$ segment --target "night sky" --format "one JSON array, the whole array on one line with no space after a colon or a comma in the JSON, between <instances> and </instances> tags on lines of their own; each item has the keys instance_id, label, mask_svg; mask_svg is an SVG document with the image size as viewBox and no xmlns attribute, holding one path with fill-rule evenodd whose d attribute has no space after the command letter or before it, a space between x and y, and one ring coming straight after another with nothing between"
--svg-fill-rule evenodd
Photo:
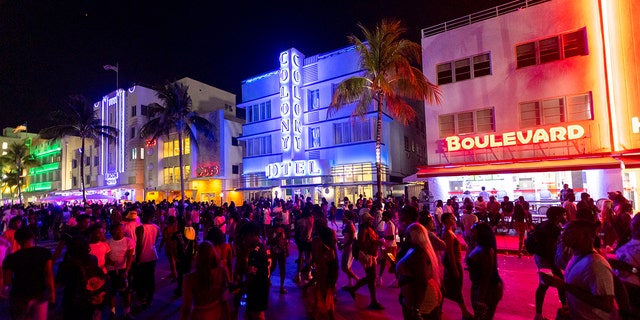
<instances>
[{"instance_id":1,"label":"night sky","mask_svg":"<svg viewBox=\"0 0 640 320\"><path fill-rule=\"evenodd\" d=\"M14 127L27 121L29 132L37 132L50 124L48 113L58 107L69 94L81 94L96 102L116 88L116 72L103 70L103 65L119 63L119 85L126 89L137 83L152 85L188 77L236 94L239 103L241 81L278 68L277 53L294 47L309 56L334 50L348 45L346 36L352 33L360 37L357 22L371 28L383 18L398 18L408 27L406 38L420 43L420 29L510 1L500 0L383 0L251 1L237 0L228 2L216 0L190 1L87 0L83 1L0 0L0 128Z\"/></svg>"}]
</instances>

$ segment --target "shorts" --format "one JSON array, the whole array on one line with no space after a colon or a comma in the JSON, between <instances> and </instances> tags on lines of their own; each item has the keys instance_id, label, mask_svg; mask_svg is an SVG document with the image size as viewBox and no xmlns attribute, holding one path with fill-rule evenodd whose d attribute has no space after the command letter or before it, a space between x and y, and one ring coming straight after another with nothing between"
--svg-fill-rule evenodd
<instances>
[{"instance_id":1,"label":"shorts","mask_svg":"<svg viewBox=\"0 0 640 320\"><path fill-rule=\"evenodd\" d=\"M126 294L130 293L130 287L128 283L128 280L126 276L125 269L120 269L118 270L109 270L107 273L111 286L111 294L115 296L118 292L122 294Z\"/></svg>"}]
</instances>

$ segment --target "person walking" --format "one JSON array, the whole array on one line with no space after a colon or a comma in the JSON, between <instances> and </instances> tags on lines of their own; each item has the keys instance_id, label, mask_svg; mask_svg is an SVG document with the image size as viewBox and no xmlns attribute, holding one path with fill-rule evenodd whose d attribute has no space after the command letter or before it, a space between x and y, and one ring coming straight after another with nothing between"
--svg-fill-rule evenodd
<instances>
[{"instance_id":1,"label":"person walking","mask_svg":"<svg viewBox=\"0 0 640 320\"><path fill-rule=\"evenodd\" d=\"M453 214L449 213L445 213L442 217L444 227L443 238L446 244L446 248L442 259L442 263L444 267L444 277L443 281L444 287L445 297L457 303L462 313L463 319L473 319L473 314L469 312L465 304L462 292L463 282L463 271L462 262L461 245L459 240L455 233L456 222Z\"/></svg>"},{"instance_id":2,"label":"person walking","mask_svg":"<svg viewBox=\"0 0 640 320\"><path fill-rule=\"evenodd\" d=\"M162 237L158 249L160 252L164 247L165 255L169 262L169 266L170 274L161 279L168 279L174 282L177 278L176 263L176 241L172 237L173 234L178 231L178 225L176 216L168 216L167 221L162 231Z\"/></svg>"},{"instance_id":3,"label":"person walking","mask_svg":"<svg viewBox=\"0 0 640 320\"><path fill-rule=\"evenodd\" d=\"M534 254L534 259L539 272L543 271L550 272L554 275L562 279L563 277L563 271L554 263L555 255L557 249L559 237L561 233L563 224L566 223L566 210L559 206L552 206L546 211L547 220L544 221L537 227L541 235L540 251ZM541 279L535 293L535 301L536 315L534 320L542 320L546 319L542 314L544 301L546 293L549 287ZM566 306L566 298L564 290L558 287L558 296L563 307Z\"/></svg>"},{"instance_id":4,"label":"person walking","mask_svg":"<svg viewBox=\"0 0 640 320\"><path fill-rule=\"evenodd\" d=\"M413 223L407 226L405 244L409 249L404 257L397 263L396 271L400 288L399 300L402 307L403 318L406 320L421 319L440 319L441 306L442 302L441 275L440 271L439 260L431 245L427 231L420 223Z\"/></svg>"},{"instance_id":5,"label":"person walking","mask_svg":"<svg viewBox=\"0 0 640 320\"><path fill-rule=\"evenodd\" d=\"M373 217L367 213L361 216L361 220L357 237L357 245L359 249L358 260L365 270L365 277L360 279L355 285L346 289L355 301L356 296L355 293L362 286L367 285L368 287L371 301L367 308L374 310L383 310L384 306L378 302L376 295L376 288L375 284L376 276L376 263L379 247L381 243L372 225L373 221Z\"/></svg>"},{"instance_id":6,"label":"person walking","mask_svg":"<svg viewBox=\"0 0 640 320\"><path fill-rule=\"evenodd\" d=\"M197 244L197 232L193 226L190 217L183 218L179 218L178 223L178 229L171 237L176 244L176 261L177 281L177 285L173 292L175 296L179 297L182 295L183 277L191 271L191 267Z\"/></svg>"},{"instance_id":7,"label":"person walking","mask_svg":"<svg viewBox=\"0 0 640 320\"><path fill-rule=\"evenodd\" d=\"M156 264L158 259L158 255L156 249L156 244L161 232L158 226L151 221L155 214L155 210L150 206L142 206L142 224L136 228L135 233L137 238L135 260L136 269L135 274L135 281L136 285L135 289L138 300L136 308L141 309L147 308L152 302L155 291L155 278Z\"/></svg>"},{"instance_id":8,"label":"person walking","mask_svg":"<svg viewBox=\"0 0 640 320\"><path fill-rule=\"evenodd\" d=\"M356 241L356 228L353 221L354 217L354 213L349 210L345 210L343 214L343 227L342 232L343 238L343 242L340 249L342 250L341 257L341 269L346 275L348 279L348 284L341 289L349 288L354 284L358 282L359 278L352 269L352 265L354 260L353 249L354 242Z\"/></svg>"},{"instance_id":9,"label":"person walking","mask_svg":"<svg viewBox=\"0 0 640 320\"><path fill-rule=\"evenodd\" d=\"M286 239L284 226L281 224L282 218L274 218L274 225L269 236L267 243L270 249L272 263L270 269L270 275L274 273L276 267L279 266L280 283L279 292L286 295L287 291L284 287L284 285L286 274L286 260L289 256L288 240Z\"/></svg>"},{"instance_id":10,"label":"person walking","mask_svg":"<svg viewBox=\"0 0 640 320\"><path fill-rule=\"evenodd\" d=\"M28 229L17 229L14 236L21 249L6 256L2 262L3 275L4 277L2 290L6 287L10 288L9 295L9 318L14 319L46 320L48 315L47 302L53 305L56 301L52 264L52 255L49 249L35 246L34 236Z\"/></svg>"},{"instance_id":11,"label":"person walking","mask_svg":"<svg viewBox=\"0 0 640 320\"><path fill-rule=\"evenodd\" d=\"M525 203L519 201L515 203L514 212L512 218L514 224L514 228L518 235L518 258L521 258L523 254L524 240L526 233L527 229L526 216ZM524 197L521 197L523 202L524 201Z\"/></svg>"},{"instance_id":12,"label":"person walking","mask_svg":"<svg viewBox=\"0 0 640 320\"><path fill-rule=\"evenodd\" d=\"M561 237L564 245L572 249L573 255L567 266L564 280L552 274L540 272L541 279L547 285L563 289L567 292L567 303L571 319L614 319L616 312L614 300L614 278L611 267L604 257L594 251L594 242L596 235L596 225L590 221L578 219L570 222L566 225Z\"/></svg>"},{"instance_id":13,"label":"person walking","mask_svg":"<svg viewBox=\"0 0 640 320\"><path fill-rule=\"evenodd\" d=\"M186 275L184 281L182 301L182 305L180 311L180 320L203 320L207 319L224 320L229 320L229 309L226 295L230 281L230 274L215 252L213 244L208 241L204 241L197 247L198 255L196 256L195 271Z\"/></svg>"},{"instance_id":14,"label":"person walking","mask_svg":"<svg viewBox=\"0 0 640 320\"><path fill-rule=\"evenodd\" d=\"M261 226L256 222L251 221L243 225L240 230L240 238L243 242L243 245L248 252L247 268L242 285L246 294L246 315L248 320L264 320L264 314L268 307L269 287L269 267L271 263L267 247L260 241Z\"/></svg>"},{"instance_id":15,"label":"person walking","mask_svg":"<svg viewBox=\"0 0 640 320\"><path fill-rule=\"evenodd\" d=\"M124 314L125 319L132 319L131 310L131 290L128 281L128 275L131 269L135 248L135 244L131 238L124 236L124 230L122 224L119 223L111 225L110 230L111 238L106 241L111 251L106 256L107 275L110 280L111 286L111 290L110 313L113 319L116 317L116 297L119 293L123 300Z\"/></svg>"},{"instance_id":16,"label":"person walking","mask_svg":"<svg viewBox=\"0 0 640 320\"><path fill-rule=\"evenodd\" d=\"M335 230L327 226L327 223L325 219L316 220L316 235L312 241L312 256L313 262L316 268L314 305L312 314L318 319L321 309L325 309L330 320L334 320L334 314L335 308L334 299L335 289L338 277L337 240Z\"/></svg>"},{"instance_id":17,"label":"person walking","mask_svg":"<svg viewBox=\"0 0 640 320\"><path fill-rule=\"evenodd\" d=\"M473 250L466 259L470 279L472 284L471 289L471 300L474 312L475 319L492 319L495 313L497 306L503 295L504 291L503 282L498 272L496 238L490 225L483 222L477 222L472 229L472 236L473 240L476 245Z\"/></svg>"}]
</instances>

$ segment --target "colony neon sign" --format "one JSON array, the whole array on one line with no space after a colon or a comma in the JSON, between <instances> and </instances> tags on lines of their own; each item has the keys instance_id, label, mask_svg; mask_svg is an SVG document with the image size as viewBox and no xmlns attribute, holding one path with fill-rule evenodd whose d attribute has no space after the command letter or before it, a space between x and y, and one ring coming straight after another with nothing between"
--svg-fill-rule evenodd
<instances>
[{"instance_id":1,"label":"colony neon sign","mask_svg":"<svg viewBox=\"0 0 640 320\"><path fill-rule=\"evenodd\" d=\"M450 136L445 138L447 146L447 151L452 151L490 148L508 146L524 145L551 142L556 142L574 140L582 138L585 133L585 129L579 125L569 125L565 127L553 127L546 129L541 128L535 130L531 129L527 130L507 132L501 135L489 134L481 136L469 137Z\"/></svg>"},{"instance_id":2,"label":"colony neon sign","mask_svg":"<svg viewBox=\"0 0 640 320\"><path fill-rule=\"evenodd\" d=\"M278 163L268 164L265 168L265 173L268 179L288 177L313 176L317 176L322 175L323 169L320 162L317 160L301 160L297 161L287 161Z\"/></svg>"},{"instance_id":3,"label":"colony neon sign","mask_svg":"<svg viewBox=\"0 0 640 320\"><path fill-rule=\"evenodd\" d=\"M292 50L280 53L280 72L279 76L280 86L280 101L281 129L281 144L283 152L292 151L295 153L302 151L302 112L300 91L301 77L301 69L300 54Z\"/></svg>"}]
</instances>

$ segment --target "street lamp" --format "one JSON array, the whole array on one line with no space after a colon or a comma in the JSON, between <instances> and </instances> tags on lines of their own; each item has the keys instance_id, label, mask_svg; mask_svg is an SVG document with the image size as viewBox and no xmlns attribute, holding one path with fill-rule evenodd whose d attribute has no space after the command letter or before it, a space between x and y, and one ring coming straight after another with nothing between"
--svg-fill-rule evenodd
<instances>
[{"instance_id":1,"label":"street lamp","mask_svg":"<svg viewBox=\"0 0 640 320\"><path fill-rule=\"evenodd\" d=\"M220 198L221 200L220 204L222 207L223 202L223 198L224 194L222 191L220 194Z\"/></svg>"}]
</instances>

